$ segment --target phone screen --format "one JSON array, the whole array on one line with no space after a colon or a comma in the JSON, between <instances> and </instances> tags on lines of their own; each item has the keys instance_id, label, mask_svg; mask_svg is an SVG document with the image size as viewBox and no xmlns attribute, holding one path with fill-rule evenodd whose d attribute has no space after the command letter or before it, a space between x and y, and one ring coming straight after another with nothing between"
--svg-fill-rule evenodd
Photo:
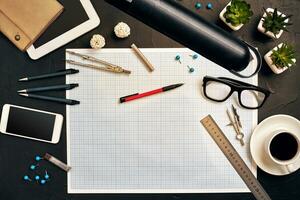
<instances>
[{"instance_id":1,"label":"phone screen","mask_svg":"<svg viewBox=\"0 0 300 200\"><path fill-rule=\"evenodd\" d=\"M8 133L25 136L39 139L51 141L56 117L55 115L29 110L13 107L11 105L8 119L6 131Z\"/></svg>"}]
</instances>

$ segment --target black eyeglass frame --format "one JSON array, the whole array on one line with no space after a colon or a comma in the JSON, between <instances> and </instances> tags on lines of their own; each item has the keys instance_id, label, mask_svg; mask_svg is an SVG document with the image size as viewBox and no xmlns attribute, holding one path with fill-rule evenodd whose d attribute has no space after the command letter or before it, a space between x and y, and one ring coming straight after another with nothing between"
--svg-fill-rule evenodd
<instances>
[{"instance_id":1,"label":"black eyeglass frame","mask_svg":"<svg viewBox=\"0 0 300 200\"><path fill-rule=\"evenodd\" d=\"M271 93L270 91L264 88L246 83L241 81L235 80L230 78L222 77L217 77L205 76L203 79L203 92L206 98L216 102L223 102L227 100L235 91L238 93L238 97L239 103L242 107L249 109L257 109L261 108ZM231 88L229 93L228 94L224 99L220 100L214 99L209 97L207 94L206 88L207 84L209 81L213 81L222 83L230 87ZM256 107L249 107L244 105L241 100L241 92L245 90L251 90L260 92L264 94L265 95L264 99L260 105Z\"/></svg>"}]
</instances>

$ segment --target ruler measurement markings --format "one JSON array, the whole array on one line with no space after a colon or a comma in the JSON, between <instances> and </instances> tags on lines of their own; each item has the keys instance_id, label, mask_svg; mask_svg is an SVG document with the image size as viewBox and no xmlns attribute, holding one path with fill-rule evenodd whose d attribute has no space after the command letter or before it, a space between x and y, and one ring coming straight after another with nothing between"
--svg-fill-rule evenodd
<instances>
[{"instance_id":1,"label":"ruler measurement markings","mask_svg":"<svg viewBox=\"0 0 300 200\"><path fill-rule=\"evenodd\" d=\"M271 200L271 199L265 191L261 185L245 163L222 131L211 116L209 114L208 116L201 120L201 122L207 131L209 133L220 149L237 172L248 187L257 200Z\"/></svg>"}]
</instances>

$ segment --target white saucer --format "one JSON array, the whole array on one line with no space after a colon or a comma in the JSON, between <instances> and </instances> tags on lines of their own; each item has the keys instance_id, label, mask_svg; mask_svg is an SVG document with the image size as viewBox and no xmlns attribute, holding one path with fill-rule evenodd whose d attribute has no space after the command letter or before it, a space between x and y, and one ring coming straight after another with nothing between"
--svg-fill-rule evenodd
<instances>
[{"instance_id":1,"label":"white saucer","mask_svg":"<svg viewBox=\"0 0 300 200\"><path fill-rule=\"evenodd\" d=\"M279 165L273 162L268 156L265 150L265 141L269 134L276 130L280 130L281 129L298 134L300 134L300 122L296 118L286 115L276 115L268 118L264 120L255 128L250 140L250 151L253 159L256 164L264 171L270 174L280 176L290 174L285 167ZM300 159L294 164L296 172L300 167Z\"/></svg>"}]
</instances>

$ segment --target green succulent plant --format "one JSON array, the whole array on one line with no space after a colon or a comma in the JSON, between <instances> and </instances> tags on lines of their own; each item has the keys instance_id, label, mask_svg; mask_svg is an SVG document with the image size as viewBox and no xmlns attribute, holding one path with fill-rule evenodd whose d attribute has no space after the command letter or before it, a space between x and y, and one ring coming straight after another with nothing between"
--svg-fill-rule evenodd
<instances>
[{"instance_id":1,"label":"green succulent plant","mask_svg":"<svg viewBox=\"0 0 300 200\"><path fill-rule=\"evenodd\" d=\"M231 23L233 26L237 26L241 24L245 24L249 22L250 19L253 14L250 4L243 0L232 0L230 5L228 7L227 5L226 11L224 14L224 18L225 18L227 23Z\"/></svg>"},{"instance_id":2,"label":"green succulent plant","mask_svg":"<svg viewBox=\"0 0 300 200\"><path fill-rule=\"evenodd\" d=\"M271 58L274 65L279 68L290 67L296 64L294 59L296 58L295 53L296 53L292 45L285 43L283 43L281 47L279 47L275 50L272 51Z\"/></svg>"},{"instance_id":3,"label":"green succulent plant","mask_svg":"<svg viewBox=\"0 0 300 200\"><path fill-rule=\"evenodd\" d=\"M269 12L264 8L266 15L267 16L263 17L263 25L261 25L265 28L265 32L271 31L269 32L271 32L276 36L281 30L288 31L286 27L287 26L292 24L284 21L292 16L292 15L283 16L282 12L280 15L275 7L274 12Z\"/></svg>"}]
</instances>

